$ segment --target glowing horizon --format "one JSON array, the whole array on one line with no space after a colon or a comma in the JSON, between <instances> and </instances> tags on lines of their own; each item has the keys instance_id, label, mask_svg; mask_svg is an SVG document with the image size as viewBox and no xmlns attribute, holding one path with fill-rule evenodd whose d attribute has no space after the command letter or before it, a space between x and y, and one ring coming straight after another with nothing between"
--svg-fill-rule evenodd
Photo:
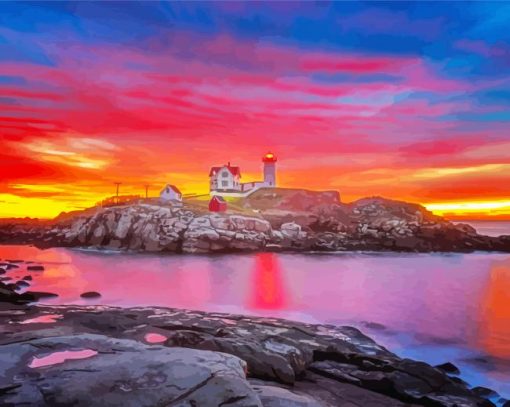
<instances>
[{"instance_id":1,"label":"glowing horizon","mask_svg":"<svg viewBox=\"0 0 510 407\"><path fill-rule=\"evenodd\" d=\"M115 193L114 182L122 182L121 193L144 195L146 183L153 197L168 183L176 184L184 194L208 192L208 168L230 161L241 168L244 183L261 179L261 158L270 151L277 157L277 181L283 187L339 191L345 203L370 195L418 203L448 218L510 219L510 116L509 33L503 17L510 17L510 4L469 3L460 8L454 3L443 3L440 9L417 3L303 3L289 7L283 3L98 3L81 2L27 3L0 3L0 217L53 217L62 212L86 208Z\"/></svg>"}]
</instances>

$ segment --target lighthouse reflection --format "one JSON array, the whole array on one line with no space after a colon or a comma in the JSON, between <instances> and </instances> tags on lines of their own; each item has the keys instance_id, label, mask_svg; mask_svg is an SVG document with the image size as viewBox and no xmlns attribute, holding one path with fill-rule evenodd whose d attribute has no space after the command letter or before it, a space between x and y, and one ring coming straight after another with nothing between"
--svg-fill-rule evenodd
<instances>
[{"instance_id":1,"label":"lighthouse reflection","mask_svg":"<svg viewBox=\"0 0 510 407\"><path fill-rule=\"evenodd\" d=\"M278 259L274 253L260 253L255 256L255 267L253 271L253 277L252 292L249 303L251 308L261 310L277 310L285 308L287 304L282 273Z\"/></svg>"}]
</instances>

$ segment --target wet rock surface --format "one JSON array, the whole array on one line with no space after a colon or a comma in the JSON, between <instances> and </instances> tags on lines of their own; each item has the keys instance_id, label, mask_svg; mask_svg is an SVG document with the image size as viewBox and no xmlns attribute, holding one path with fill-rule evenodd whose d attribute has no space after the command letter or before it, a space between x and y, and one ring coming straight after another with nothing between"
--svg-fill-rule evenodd
<instances>
[{"instance_id":1,"label":"wet rock surface","mask_svg":"<svg viewBox=\"0 0 510 407\"><path fill-rule=\"evenodd\" d=\"M44 266L36 265L29 265L28 267L27 265L27 270L30 271L44 271Z\"/></svg>"},{"instance_id":2,"label":"wet rock surface","mask_svg":"<svg viewBox=\"0 0 510 407\"><path fill-rule=\"evenodd\" d=\"M101 294L99 292L93 291L90 291L80 294L81 299L82 298L97 298L101 297Z\"/></svg>"},{"instance_id":3,"label":"wet rock surface","mask_svg":"<svg viewBox=\"0 0 510 407\"><path fill-rule=\"evenodd\" d=\"M82 211L47 222L30 223L13 221L0 224L0 243L34 244L40 247L62 246L67 247L88 247L108 249L151 252L202 253L273 250L278 251L337 251L360 250L427 252L434 251L466 252L475 250L510 251L510 236L491 237L479 235L470 225L454 224L434 215L419 205L379 198L365 198L350 204L342 204L334 192L316 192L276 188L259 190L241 203L243 210L232 209L224 213L208 213L185 202L182 206L165 206L154 203L144 203ZM27 268L32 271L43 270L42 266L34 265ZM15 262L11 261L6 267L16 267Z\"/></svg>"},{"instance_id":4,"label":"wet rock surface","mask_svg":"<svg viewBox=\"0 0 510 407\"><path fill-rule=\"evenodd\" d=\"M17 290L27 287L28 283L22 284L15 283L5 284L4 282L0 282L0 302L5 302L15 304L24 304L36 301L38 301L43 298L49 298L58 296L57 294L44 292L31 291L27 291L23 293L18 293Z\"/></svg>"},{"instance_id":5,"label":"wet rock surface","mask_svg":"<svg viewBox=\"0 0 510 407\"><path fill-rule=\"evenodd\" d=\"M13 276L0 277L0 303L4 302L14 304L26 304L38 301L45 298L57 297L58 295L54 293L34 291L28 289L31 284L33 279L31 275L19 276ZM6 263L0 263L0 270L7 272L15 270L16 271L23 267L29 268L31 263L20 260L15 260L16 268L9 267L15 263L11 263L11 260L6 260ZM26 263L24 267L21 263Z\"/></svg>"},{"instance_id":6,"label":"wet rock surface","mask_svg":"<svg viewBox=\"0 0 510 407\"><path fill-rule=\"evenodd\" d=\"M435 366L435 367L447 373L452 374L456 374L454 375L460 374L460 371L457 366L450 362L448 362Z\"/></svg>"},{"instance_id":7,"label":"wet rock surface","mask_svg":"<svg viewBox=\"0 0 510 407\"><path fill-rule=\"evenodd\" d=\"M489 406L494 404L463 383L452 379L445 372L424 363L398 357L352 327L308 324L276 319L151 307L119 308L100 306L44 306L4 305L0 312L0 405L84 405L154 406L158 405L201 406L400 406L411 405L434 406ZM60 361L36 367L43 360L52 360L58 353ZM157 335L164 340L148 344L150 335ZM85 351L89 352L86 357L75 356Z\"/></svg>"}]
</instances>

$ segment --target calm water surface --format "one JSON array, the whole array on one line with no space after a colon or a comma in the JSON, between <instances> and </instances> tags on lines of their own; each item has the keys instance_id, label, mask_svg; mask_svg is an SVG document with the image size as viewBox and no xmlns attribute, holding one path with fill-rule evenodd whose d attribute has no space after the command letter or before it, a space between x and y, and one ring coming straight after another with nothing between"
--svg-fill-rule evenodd
<instances>
[{"instance_id":1,"label":"calm water surface","mask_svg":"<svg viewBox=\"0 0 510 407\"><path fill-rule=\"evenodd\" d=\"M506 235L510 234L510 221L465 221L461 222L453 222L456 223L467 223L474 227L480 234L491 236L498 236L506 234Z\"/></svg>"},{"instance_id":2,"label":"calm water surface","mask_svg":"<svg viewBox=\"0 0 510 407\"><path fill-rule=\"evenodd\" d=\"M50 304L105 304L121 306L154 305L258 315L269 315L310 322L355 325L399 355L427 361L433 364L453 361L462 369L462 378L471 384L489 386L510 399L510 255L478 253L466 254L269 254L205 256L177 255L139 255L60 249L41 250L27 246L0 246L0 258L32 260L45 265L44 272L32 272L34 279L30 290L58 292L59 298L47 300ZM91 300L80 299L80 294L86 291L99 291L103 297ZM23 267L10 273L12 277L27 275Z\"/></svg>"}]
</instances>

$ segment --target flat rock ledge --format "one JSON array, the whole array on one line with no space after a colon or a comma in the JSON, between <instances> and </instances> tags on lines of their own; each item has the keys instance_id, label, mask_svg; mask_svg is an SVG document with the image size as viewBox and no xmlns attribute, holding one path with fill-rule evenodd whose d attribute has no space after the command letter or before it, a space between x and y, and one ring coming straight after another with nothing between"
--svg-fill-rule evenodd
<instances>
[{"instance_id":1,"label":"flat rock ledge","mask_svg":"<svg viewBox=\"0 0 510 407\"><path fill-rule=\"evenodd\" d=\"M361 407L382 406L493 406L491 402L473 392L465 382L425 363L400 358L352 327L308 324L276 319L152 307L122 308L99 306L30 306L10 305L3 303L0 309L0 406L264 406L268 407L357 406Z\"/></svg>"}]
</instances>

